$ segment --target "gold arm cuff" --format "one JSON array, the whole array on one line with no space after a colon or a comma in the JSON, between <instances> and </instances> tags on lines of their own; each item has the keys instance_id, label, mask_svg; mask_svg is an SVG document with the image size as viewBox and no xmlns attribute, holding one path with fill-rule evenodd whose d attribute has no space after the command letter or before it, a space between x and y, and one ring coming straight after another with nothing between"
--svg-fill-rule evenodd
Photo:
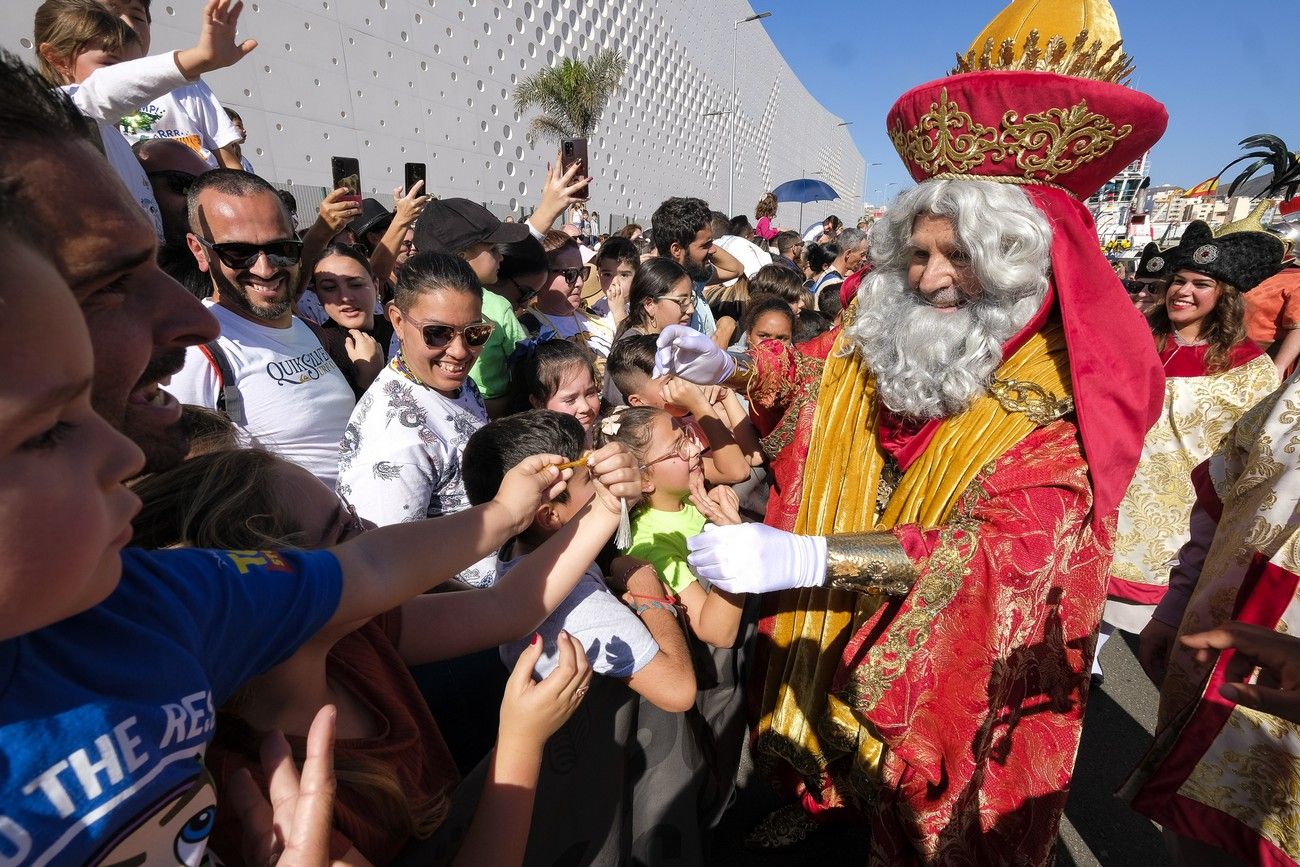
<instances>
[{"instance_id":1,"label":"gold arm cuff","mask_svg":"<svg viewBox=\"0 0 1300 867\"><path fill-rule=\"evenodd\" d=\"M909 592L917 577L917 570L897 539L892 534L884 532L869 532L857 534L840 534L827 536L827 586L869 595L903 596Z\"/></svg>"},{"instance_id":2,"label":"gold arm cuff","mask_svg":"<svg viewBox=\"0 0 1300 867\"><path fill-rule=\"evenodd\" d=\"M732 357L735 362L735 369L731 376L719 384L738 392L747 394L757 371L757 365L749 354Z\"/></svg>"}]
</instances>

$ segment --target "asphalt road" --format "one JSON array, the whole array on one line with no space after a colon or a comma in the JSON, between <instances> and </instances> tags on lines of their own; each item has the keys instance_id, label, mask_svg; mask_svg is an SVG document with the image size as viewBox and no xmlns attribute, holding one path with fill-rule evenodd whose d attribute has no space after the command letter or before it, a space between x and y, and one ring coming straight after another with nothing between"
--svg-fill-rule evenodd
<instances>
[{"instance_id":1,"label":"asphalt road","mask_svg":"<svg viewBox=\"0 0 1300 867\"><path fill-rule=\"evenodd\" d=\"M1129 867L1166 867L1170 865L1157 827L1113 796L1114 791L1140 757L1150 741L1156 717L1157 693L1140 669L1135 656L1136 640L1126 641L1119 632L1103 649L1102 658L1107 680L1090 697L1071 794L1061 829L1057 860L1059 867ZM715 839L713 866L718 867L767 867L771 865L815 865L831 867L865 864L869 836L863 828L835 827L821 830L799 845L778 852L748 849L743 844L744 835L764 816L779 804L764 781L751 776L748 762L741 768L741 788Z\"/></svg>"}]
</instances>

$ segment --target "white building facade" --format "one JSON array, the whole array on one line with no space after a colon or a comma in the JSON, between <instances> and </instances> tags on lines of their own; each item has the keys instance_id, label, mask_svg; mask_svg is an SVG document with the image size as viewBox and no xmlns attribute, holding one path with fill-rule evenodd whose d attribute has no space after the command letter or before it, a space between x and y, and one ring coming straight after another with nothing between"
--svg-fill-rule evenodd
<instances>
[{"instance_id":1,"label":"white building facade","mask_svg":"<svg viewBox=\"0 0 1300 867\"><path fill-rule=\"evenodd\" d=\"M627 57L628 70L589 144L593 179L589 206L606 230L634 221L645 223L661 200L674 195L703 197L715 210L727 210L731 115L702 116L730 109L733 23L754 13L744 0L705 4L672 0L246 0L240 35L258 39L259 47L239 65L206 77L221 101L241 114L249 136L243 152L260 175L297 193L304 222L330 182L330 156L359 156L364 190L391 207L391 190L402 183L404 162L425 162L431 191L442 197L462 196L486 204L499 215L527 213L538 201L556 145L527 139L530 117L517 114L510 98L517 81L565 57L586 58L607 47ZM759 195L783 181L805 176L824 180L841 194L839 201L808 204L803 213L808 222L834 212L850 225L861 215L864 161L845 127L810 95L757 22L736 27L737 87L734 212L751 214ZM153 0L153 51L184 47L194 43L203 0ZM0 45L34 63L31 26L36 0L20 0L0 22ZM783 204L777 222L784 227L798 223L798 205Z\"/></svg>"}]
</instances>

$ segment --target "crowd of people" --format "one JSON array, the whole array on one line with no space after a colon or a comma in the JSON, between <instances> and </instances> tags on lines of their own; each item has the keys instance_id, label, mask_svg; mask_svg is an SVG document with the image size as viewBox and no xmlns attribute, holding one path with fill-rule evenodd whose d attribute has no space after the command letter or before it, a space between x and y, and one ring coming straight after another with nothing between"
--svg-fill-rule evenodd
<instances>
[{"instance_id":1,"label":"crowd of people","mask_svg":"<svg viewBox=\"0 0 1300 867\"><path fill-rule=\"evenodd\" d=\"M909 93L889 113L899 152L916 182L875 222L782 227L770 192L748 214L727 215L688 195L662 201L649 222L593 237L581 164L552 163L538 204L521 222L416 183L386 203L333 189L311 222L242 155L243 124L201 80L257 48L236 36L242 2L207 0L195 46L151 54L149 0L43 0L33 22L40 71L5 53L0 68L0 367L0 863L252 864L702 864L733 796L744 750L789 801L751 831L754 846L789 847L829 822L869 823L871 864L1050 864L1090 691L1105 682L1098 651L1116 629L1139 635L1140 663L1162 695L1156 743L1122 789L1134 809L1160 823L1177 864L1300 863L1294 794L1300 775L1300 642L1285 635L1300 603L1300 396L1291 369L1300 353L1300 280L1290 246L1258 225L1190 226L1174 248L1145 250L1127 287L1104 259L1082 200L1164 133L1164 107L1125 85L1117 30L1094 24L1095 48L1073 30L1035 66L1012 55L1039 56L1035 12L997 19L948 77ZM1033 139L1012 131L995 147L958 155L936 108L993 134L1023 110L1084 102L1120 134L1079 158L1002 158ZM1054 27L1078 4L1058 0Z\"/></svg>"}]
</instances>

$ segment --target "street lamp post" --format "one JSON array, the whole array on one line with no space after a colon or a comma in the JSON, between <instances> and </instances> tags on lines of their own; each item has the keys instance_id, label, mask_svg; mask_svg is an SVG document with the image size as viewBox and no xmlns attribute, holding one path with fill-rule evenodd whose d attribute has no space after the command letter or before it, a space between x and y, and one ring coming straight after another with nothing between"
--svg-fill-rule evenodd
<instances>
[{"instance_id":1,"label":"street lamp post","mask_svg":"<svg viewBox=\"0 0 1300 867\"><path fill-rule=\"evenodd\" d=\"M868 177L870 167L883 165L881 162L868 162L864 168L863 187L864 195L869 188L868 183L869 178Z\"/></svg>"},{"instance_id":2,"label":"street lamp post","mask_svg":"<svg viewBox=\"0 0 1300 867\"><path fill-rule=\"evenodd\" d=\"M772 12L764 11L733 22L732 66L731 77L730 143L730 163L727 218L733 216L734 178L736 163L736 129L737 97L736 77L737 65L737 34L739 24L746 23L770 17Z\"/></svg>"}]
</instances>

